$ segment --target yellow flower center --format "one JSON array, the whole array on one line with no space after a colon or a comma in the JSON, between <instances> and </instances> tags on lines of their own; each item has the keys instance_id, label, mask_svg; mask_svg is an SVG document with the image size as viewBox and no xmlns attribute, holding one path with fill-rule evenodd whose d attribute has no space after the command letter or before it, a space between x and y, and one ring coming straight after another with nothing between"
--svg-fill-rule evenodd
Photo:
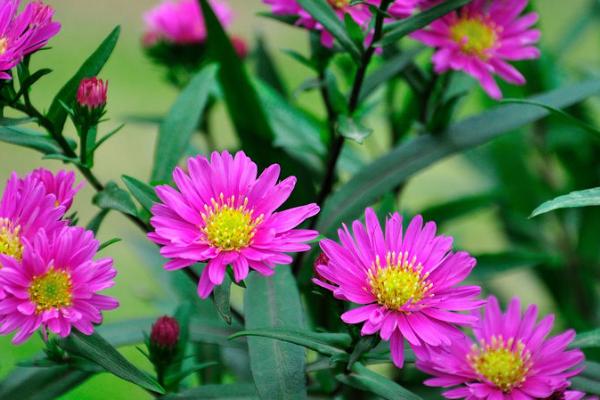
<instances>
[{"instance_id":1,"label":"yellow flower center","mask_svg":"<svg viewBox=\"0 0 600 400\"><path fill-rule=\"evenodd\" d=\"M43 275L34 278L29 288L29 293L30 299L36 306L36 312L39 313L53 309L58 309L72 305L72 282L69 272L52 268Z\"/></svg>"},{"instance_id":2,"label":"yellow flower center","mask_svg":"<svg viewBox=\"0 0 600 400\"><path fill-rule=\"evenodd\" d=\"M421 264L416 262L416 257L408 260L408 252L397 256L395 252L388 252L386 256L386 260L385 266L382 266L380 257L378 256L368 272L368 276L372 294L376 297L379 304L391 310L399 310L409 302L416 303L423 299L431 287L431 284L427 282L428 273L422 274L423 268Z\"/></svg>"},{"instance_id":3,"label":"yellow flower center","mask_svg":"<svg viewBox=\"0 0 600 400\"><path fill-rule=\"evenodd\" d=\"M7 218L0 218L0 254L9 256L19 261L21 261L24 248L20 238L20 232L21 230L20 226L14 226Z\"/></svg>"},{"instance_id":4,"label":"yellow flower center","mask_svg":"<svg viewBox=\"0 0 600 400\"><path fill-rule=\"evenodd\" d=\"M328 0L329 4L333 7L337 9L341 9L349 5L350 1L351 0Z\"/></svg>"},{"instance_id":5,"label":"yellow flower center","mask_svg":"<svg viewBox=\"0 0 600 400\"><path fill-rule=\"evenodd\" d=\"M520 386L524 381L531 365L529 352L521 341L516 342L511 337L507 342L500 335L499 337L493 336L491 344L482 341L481 346L474 345L472 351L467 357L473 369L481 376L493 384L498 388L505 392L509 392L514 388Z\"/></svg>"},{"instance_id":6,"label":"yellow flower center","mask_svg":"<svg viewBox=\"0 0 600 400\"><path fill-rule=\"evenodd\" d=\"M483 59L489 58L488 51L495 46L498 38L496 28L492 22L486 21L479 17L473 18L462 18L453 26L450 29L452 39L459 44L463 52L467 54L476 56Z\"/></svg>"},{"instance_id":7,"label":"yellow flower center","mask_svg":"<svg viewBox=\"0 0 600 400\"><path fill-rule=\"evenodd\" d=\"M219 201L211 198L211 205L205 205L205 212L201 215L204 222L204 228L202 229L210 245L225 251L240 250L250 245L255 233L255 229L263 220L262 214L256 218L253 215L253 210L247 210L248 200L246 197L240 204L236 200L235 196L225 199L223 194L220 194Z\"/></svg>"},{"instance_id":8,"label":"yellow flower center","mask_svg":"<svg viewBox=\"0 0 600 400\"><path fill-rule=\"evenodd\" d=\"M8 47L8 39L4 37L0 38L0 55L4 54L6 51Z\"/></svg>"}]
</instances>

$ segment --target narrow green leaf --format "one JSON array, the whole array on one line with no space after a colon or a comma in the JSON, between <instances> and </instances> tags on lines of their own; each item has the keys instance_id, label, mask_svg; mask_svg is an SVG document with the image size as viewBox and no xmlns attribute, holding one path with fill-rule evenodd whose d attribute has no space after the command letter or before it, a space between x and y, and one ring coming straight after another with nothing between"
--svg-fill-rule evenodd
<instances>
[{"instance_id":1,"label":"narrow green leaf","mask_svg":"<svg viewBox=\"0 0 600 400\"><path fill-rule=\"evenodd\" d=\"M156 380L144 372L138 369L126 359L108 342L97 333L87 336L75 330L69 337L64 340L61 346L70 353L75 354L99 365L116 376L133 383L155 393L164 394L164 389L160 386Z\"/></svg>"},{"instance_id":2,"label":"narrow green leaf","mask_svg":"<svg viewBox=\"0 0 600 400\"><path fill-rule=\"evenodd\" d=\"M107 141L112 137L118 133L121 129L125 127L124 123L118 126L112 130L104 136L98 141L95 144L92 150L92 152L96 151L99 148Z\"/></svg>"},{"instance_id":3,"label":"narrow green leaf","mask_svg":"<svg viewBox=\"0 0 600 400\"><path fill-rule=\"evenodd\" d=\"M473 0L446 0L438 5L430 8L420 13L413 16L385 26L384 31L384 36L379 44L383 46L384 45L391 44L414 32L427 26L432 22L446 15L471 2Z\"/></svg>"},{"instance_id":4,"label":"narrow green leaf","mask_svg":"<svg viewBox=\"0 0 600 400\"><path fill-rule=\"evenodd\" d=\"M169 387L176 385L188 376L192 374L207 368L218 365L218 362L204 362L206 363L194 364L190 365L192 366L187 367L178 373L167 376L166 380L167 382L166 386Z\"/></svg>"},{"instance_id":5,"label":"narrow green leaf","mask_svg":"<svg viewBox=\"0 0 600 400\"><path fill-rule=\"evenodd\" d=\"M0 126L0 141L35 150L47 155L52 154L61 153L60 147L48 136L24 128L13 126Z\"/></svg>"},{"instance_id":6,"label":"narrow green leaf","mask_svg":"<svg viewBox=\"0 0 600 400\"><path fill-rule=\"evenodd\" d=\"M260 35L257 40L255 53L256 61L256 74L258 78L267 84L280 95L285 98L287 95L287 89L264 39L262 35Z\"/></svg>"},{"instance_id":7,"label":"narrow green leaf","mask_svg":"<svg viewBox=\"0 0 600 400\"><path fill-rule=\"evenodd\" d=\"M25 124L29 123L37 121L36 120L36 118L25 117L21 118L11 118L4 117L0 118L0 127L12 126Z\"/></svg>"},{"instance_id":8,"label":"narrow green leaf","mask_svg":"<svg viewBox=\"0 0 600 400\"><path fill-rule=\"evenodd\" d=\"M160 126L156 147L151 182L164 182L169 181L173 170L187 149L192 135L197 129L202 118L209 99L215 89L215 79L218 67L214 65L208 65L198 72L179 96Z\"/></svg>"},{"instance_id":9,"label":"narrow green leaf","mask_svg":"<svg viewBox=\"0 0 600 400\"><path fill-rule=\"evenodd\" d=\"M324 355L346 354L346 350L351 344L352 340L349 335L340 333L323 333L287 328L270 328L266 329L256 329L240 331L231 336L230 339L235 339L240 337L251 336L265 337L299 345L311 349Z\"/></svg>"},{"instance_id":10,"label":"narrow green leaf","mask_svg":"<svg viewBox=\"0 0 600 400\"><path fill-rule=\"evenodd\" d=\"M227 384L225 385L205 385L181 392L177 394L171 394L161 398L164 400L207 400L211 399L216 400L259 400L255 386L251 384Z\"/></svg>"},{"instance_id":11,"label":"narrow green leaf","mask_svg":"<svg viewBox=\"0 0 600 400\"><path fill-rule=\"evenodd\" d=\"M432 220L439 224L444 223L469 214L478 210L492 206L499 196L496 192L487 192L485 193L467 196L431 206L421 211L420 213L425 220Z\"/></svg>"},{"instance_id":12,"label":"narrow green leaf","mask_svg":"<svg viewBox=\"0 0 600 400\"><path fill-rule=\"evenodd\" d=\"M584 392L589 395L600 395L600 376L595 379L585 378L587 377L576 376L578 377L571 378L572 388Z\"/></svg>"},{"instance_id":13,"label":"narrow green leaf","mask_svg":"<svg viewBox=\"0 0 600 400\"><path fill-rule=\"evenodd\" d=\"M579 348L583 349L588 348L595 348L600 347L600 328L591 331L578 334L575 339L570 345L571 348Z\"/></svg>"},{"instance_id":14,"label":"narrow green leaf","mask_svg":"<svg viewBox=\"0 0 600 400\"><path fill-rule=\"evenodd\" d=\"M60 102L69 105L75 100L75 96L80 82L83 78L97 76L108 60L116 45L120 34L120 28L118 25L106 38L81 66L72 78L63 86L55 97L50 106L47 116L52 123L57 132L62 132L67 116L67 112Z\"/></svg>"},{"instance_id":15,"label":"narrow green leaf","mask_svg":"<svg viewBox=\"0 0 600 400\"><path fill-rule=\"evenodd\" d=\"M215 344L221 346L226 346L240 348L246 348L246 343L238 341L229 341L228 338L239 330L239 325L228 326L219 319L214 320L210 319L196 317L191 319L190 324L190 341L204 343Z\"/></svg>"},{"instance_id":16,"label":"narrow green leaf","mask_svg":"<svg viewBox=\"0 0 600 400\"><path fill-rule=\"evenodd\" d=\"M362 144L366 138L370 136L373 130L365 126L359 121L352 117L345 115L340 115L337 121L336 129L339 134L344 137L355 141L360 144Z\"/></svg>"},{"instance_id":17,"label":"narrow green leaf","mask_svg":"<svg viewBox=\"0 0 600 400\"><path fill-rule=\"evenodd\" d=\"M485 143L497 137L548 116L548 111L533 106L501 105L474 117L469 118L450 126L446 132L437 136L423 135L397 147L389 153L364 168L334 194L325 204L318 226L319 231L327 235L335 231L341 223L361 214L364 209L390 190L406 181L417 172L448 156ZM590 80L577 84L561 88L532 98L534 100L560 109L580 102L600 91L600 80Z\"/></svg>"},{"instance_id":18,"label":"narrow green leaf","mask_svg":"<svg viewBox=\"0 0 600 400\"><path fill-rule=\"evenodd\" d=\"M114 182L108 182L103 190L95 195L92 202L102 209L113 209L136 217L137 211L135 205L128 192L122 189Z\"/></svg>"},{"instance_id":19,"label":"narrow green leaf","mask_svg":"<svg viewBox=\"0 0 600 400\"><path fill-rule=\"evenodd\" d=\"M358 389L373 393L385 399L392 400L396 400L400 399L407 400L422 400L422 398L404 388L398 384L370 370L360 363L354 363L351 374L347 375L338 375L336 378L343 383Z\"/></svg>"},{"instance_id":20,"label":"narrow green leaf","mask_svg":"<svg viewBox=\"0 0 600 400\"><path fill-rule=\"evenodd\" d=\"M266 338L250 337L248 341L251 369L258 392L261 398L266 400L303 399L307 398L305 383L305 349L299 346ZM294 279L289 268L281 266L277 268L273 277L264 277L256 273L251 273L246 281L247 285L244 306L247 331L262 328L303 328L303 318L299 293Z\"/></svg>"},{"instance_id":21,"label":"narrow green leaf","mask_svg":"<svg viewBox=\"0 0 600 400\"><path fill-rule=\"evenodd\" d=\"M355 60L359 60L363 51L356 43L349 34L345 26L331 6L326 0L298 0L298 2L302 7L305 10L329 32L337 39L341 46L345 48Z\"/></svg>"},{"instance_id":22,"label":"narrow green leaf","mask_svg":"<svg viewBox=\"0 0 600 400\"><path fill-rule=\"evenodd\" d=\"M147 211L151 211L152 206L159 201L154 189L152 186L130 176L124 175L121 178L133 196Z\"/></svg>"},{"instance_id":23,"label":"narrow green leaf","mask_svg":"<svg viewBox=\"0 0 600 400\"><path fill-rule=\"evenodd\" d=\"M230 303L230 291L232 282L228 275L225 275L224 279L221 285L219 285L214 288L213 295L214 303L217 311L221 318L230 326L232 322L231 308Z\"/></svg>"},{"instance_id":24,"label":"narrow green leaf","mask_svg":"<svg viewBox=\"0 0 600 400\"><path fill-rule=\"evenodd\" d=\"M545 202L533 211L530 217L535 217L545 213L559 209L584 207L600 205L600 188L594 188L585 190L572 192L566 195L560 196L552 200Z\"/></svg>"},{"instance_id":25,"label":"narrow green leaf","mask_svg":"<svg viewBox=\"0 0 600 400\"><path fill-rule=\"evenodd\" d=\"M561 259L554 255L540 252L521 250L508 251L497 253L480 254L476 255L477 265L473 271L473 276L481 280L486 279L495 274L507 271L516 268L522 268L527 267L531 268L542 264L561 265Z\"/></svg>"},{"instance_id":26,"label":"narrow green leaf","mask_svg":"<svg viewBox=\"0 0 600 400\"><path fill-rule=\"evenodd\" d=\"M86 228L94 233L96 236L105 218L108 214L110 210L106 209L103 209L98 212L88 224Z\"/></svg>"}]
</instances>

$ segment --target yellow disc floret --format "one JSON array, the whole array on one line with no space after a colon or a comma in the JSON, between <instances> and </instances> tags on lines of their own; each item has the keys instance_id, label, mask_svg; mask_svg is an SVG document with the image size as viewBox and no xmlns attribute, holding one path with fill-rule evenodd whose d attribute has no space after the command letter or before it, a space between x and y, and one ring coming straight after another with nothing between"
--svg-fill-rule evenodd
<instances>
[{"instance_id":1,"label":"yellow disc floret","mask_svg":"<svg viewBox=\"0 0 600 400\"><path fill-rule=\"evenodd\" d=\"M9 256L19 261L22 259L23 250L24 248L20 238L20 233L21 229L19 225L15 226L6 218L0 218L0 254Z\"/></svg>"},{"instance_id":2,"label":"yellow disc floret","mask_svg":"<svg viewBox=\"0 0 600 400\"><path fill-rule=\"evenodd\" d=\"M246 198L241 202L236 202L235 195L225 199L223 194L221 194L218 201L211 198L211 205L205 205L205 212L201 215L204 222L204 226L203 231L209 244L221 250L226 251L240 250L250 245L255 233L255 228L263 221L263 216L253 217L253 210L248 210L248 199Z\"/></svg>"},{"instance_id":3,"label":"yellow disc floret","mask_svg":"<svg viewBox=\"0 0 600 400\"><path fill-rule=\"evenodd\" d=\"M4 37L0 38L0 55L4 54L6 51L8 47L8 39Z\"/></svg>"},{"instance_id":4,"label":"yellow disc floret","mask_svg":"<svg viewBox=\"0 0 600 400\"><path fill-rule=\"evenodd\" d=\"M530 354L521 341L515 342L513 337L506 341L500 335L499 337L493 336L491 343L482 342L480 346L474 345L472 351L468 356L468 360L475 371L485 379L492 383L498 388L505 392L510 392L513 388L518 387L524 382L530 367Z\"/></svg>"},{"instance_id":5,"label":"yellow disc floret","mask_svg":"<svg viewBox=\"0 0 600 400\"><path fill-rule=\"evenodd\" d=\"M489 50L493 49L497 42L498 38L497 29L491 21L486 21L480 18L462 18L450 28L451 38L460 45L462 51L467 54L476 56L482 59L487 59L489 56Z\"/></svg>"},{"instance_id":6,"label":"yellow disc floret","mask_svg":"<svg viewBox=\"0 0 600 400\"><path fill-rule=\"evenodd\" d=\"M329 4L333 7L337 9L340 9L345 7L349 5L350 1L351 0L328 0Z\"/></svg>"},{"instance_id":7,"label":"yellow disc floret","mask_svg":"<svg viewBox=\"0 0 600 400\"><path fill-rule=\"evenodd\" d=\"M399 310L409 302L416 303L423 299L427 294L432 285L427 282L428 273L423 274L423 268L421 264L417 262L415 257L409 260L407 252L397 256L395 252L388 252L386 256L385 265L381 265L381 260L378 255L375 261L368 272L371 293L376 297L379 304L391 310Z\"/></svg>"},{"instance_id":8,"label":"yellow disc floret","mask_svg":"<svg viewBox=\"0 0 600 400\"><path fill-rule=\"evenodd\" d=\"M34 278L29 288L29 293L30 299L36 306L36 312L39 313L53 309L59 309L64 307L68 307L72 305L72 283L70 275L67 271L51 268L45 274Z\"/></svg>"}]
</instances>

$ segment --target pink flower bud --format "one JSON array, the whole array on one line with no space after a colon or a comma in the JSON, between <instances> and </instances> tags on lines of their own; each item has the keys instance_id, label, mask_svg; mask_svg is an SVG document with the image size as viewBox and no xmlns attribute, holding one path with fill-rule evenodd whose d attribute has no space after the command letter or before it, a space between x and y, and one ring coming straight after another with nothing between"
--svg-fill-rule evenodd
<instances>
[{"instance_id":1,"label":"pink flower bud","mask_svg":"<svg viewBox=\"0 0 600 400\"><path fill-rule=\"evenodd\" d=\"M180 327L176 319L167 316L163 316L158 319L152 327L150 338L150 343L155 346L166 349L173 349L177 344L179 340Z\"/></svg>"},{"instance_id":2,"label":"pink flower bud","mask_svg":"<svg viewBox=\"0 0 600 400\"><path fill-rule=\"evenodd\" d=\"M77 94L77 101L80 106L85 107L91 110L95 110L103 107L107 101L107 96L108 82L94 77L90 78L85 78L81 80Z\"/></svg>"},{"instance_id":3,"label":"pink flower bud","mask_svg":"<svg viewBox=\"0 0 600 400\"><path fill-rule=\"evenodd\" d=\"M329 258L323 253L320 253L318 257L314 260L313 267L314 277L319 280L323 280L324 281L329 282L328 280L322 277L318 270L319 265L320 266L327 266L329 262Z\"/></svg>"},{"instance_id":4,"label":"pink flower bud","mask_svg":"<svg viewBox=\"0 0 600 400\"><path fill-rule=\"evenodd\" d=\"M238 56L242 59L246 58L248 54L248 46L245 40L242 38L238 36L232 36L231 39L232 44Z\"/></svg>"}]
</instances>

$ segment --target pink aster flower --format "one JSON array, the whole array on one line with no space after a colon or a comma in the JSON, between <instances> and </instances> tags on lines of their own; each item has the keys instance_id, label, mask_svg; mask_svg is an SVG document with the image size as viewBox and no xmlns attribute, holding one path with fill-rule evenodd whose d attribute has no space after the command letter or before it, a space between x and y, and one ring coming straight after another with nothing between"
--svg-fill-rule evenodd
<instances>
[{"instance_id":1,"label":"pink aster flower","mask_svg":"<svg viewBox=\"0 0 600 400\"><path fill-rule=\"evenodd\" d=\"M70 171L66 171L62 170L55 174L48 170L40 167L29 174L32 179L37 180L42 183L47 193L55 196L55 205L64 207L64 213L69 210L78 191L83 187L83 183L76 185L76 177L74 173Z\"/></svg>"},{"instance_id":2,"label":"pink aster flower","mask_svg":"<svg viewBox=\"0 0 600 400\"><path fill-rule=\"evenodd\" d=\"M0 256L4 267L0 273L0 285L4 287L5 295L0 301L0 334L4 335L17 330L12 342L16 344L24 342L40 327L44 335L47 329L62 337L68 336L73 327L87 335L93 334L94 325L102 322L102 311L115 309L118 305L117 300L97 293L113 286L116 273L109 258L94 260L99 244L91 232L79 227L66 227L51 234L42 230L30 241L24 240L27 249L24 253L22 262L18 263L12 258Z\"/></svg>"},{"instance_id":3,"label":"pink aster flower","mask_svg":"<svg viewBox=\"0 0 600 400\"><path fill-rule=\"evenodd\" d=\"M0 4L0 79L12 79L9 71L20 63L26 55L33 53L46 45L49 40L59 32L60 24L52 20L54 11L50 6L38 1L28 3L22 12L18 14L20 0L2 0Z\"/></svg>"},{"instance_id":4,"label":"pink aster flower","mask_svg":"<svg viewBox=\"0 0 600 400\"><path fill-rule=\"evenodd\" d=\"M221 153L214 152L209 160L202 156L190 158L187 164L189 174L178 168L172 173L176 188L169 186L157 186L156 192L162 203L153 206L151 223L155 230L147 236L161 247L161 254L171 260L164 266L168 271L187 267L198 262L207 262L198 285L198 295L203 298L208 297L215 286L222 283L228 265L232 265L235 281L246 279L250 268L265 276L271 275L276 264L291 264L292 258L284 253L305 251L311 249L307 243L319 234L314 230L294 229L305 220L317 214L320 209L315 203L277 212L275 211L288 199L294 188L297 178L289 177L277 184L280 168L278 164L271 165L257 178L257 165L241 151L233 156L225 150Z\"/></svg>"},{"instance_id":5,"label":"pink aster flower","mask_svg":"<svg viewBox=\"0 0 600 400\"><path fill-rule=\"evenodd\" d=\"M48 194L42 182L30 175L23 179L19 178L14 172L8 181L0 202L0 255L10 257L17 261L22 259L24 252L24 244L26 240L32 240L39 230L43 229L51 233L62 228L65 224L61 219L65 212L65 207L61 205L56 206L56 197L52 194ZM5 264L0 259L0 268ZM2 288L0 284L0 293Z\"/></svg>"},{"instance_id":6,"label":"pink aster flower","mask_svg":"<svg viewBox=\"0 0 600 400\"><path fill-rule=\"evenodd\" d=\"M438 49L432 58L437 73L443 73L449 70L458 70L463 71L478 80L485 91L493 98L498 99L503 96L494 78L495 74L510 83L517 85L525 84L526 80L520 72L508 62L512 61L534 59L540 57L540 51L534 46L539 40L541 31L531 28L538 20L538 13L521 14L528 4L528 0L475 0L457 12L453 12L433 22L428 29L415 32L413 37L427 45Z\"/></svg>"},{"instance_id":7,"label":"pink aster flower","mask_svg":"<svg viewBox=\"0 0 600 400\"><path fill-rule=\"evenodd\" d=\"M432 346L447 345L462 333L453 324L473 324L476 320L475 316L456 313L456 311L471 310L482 306L482 301L475 299L481 289L476 286L456 286L470 274L476 263L475 259L465 252L451 253L452 237L436 236L436 224L430 221L424 225L420 215L413 219L403 235L401 215L395 213L386 219L384 233L373 210L369 208L366 212L366 225L357 220L352 223L353 236L345 225L338 231L340 244L328 239L321 241L321 248L325 254L328 263L317 266L318 277L313 279L314 283L333 292L336 298L361 305L345 313L341 317L344 322L351 324L363 323L361 334L369 336L378 332L383 340L390 341L391 353L395 365L402 368L404 359L404 338L413 348L425 345Z\"/></svg>"},{"instance_id":8,"label":"pink aster flower","mask_svg":"<svg viewBox=\"0 0 600 400\"><path fill-rule=\"evenodd\" d=\"M156 7L147 12L144 16L144 20L146 25L146 29L143 41L145 46L151 46L159 42L164 41L168 43L180 45L202 43L206 38L207 34L200 6L197 0L166 0ZM232 12L228 4L221 0L209 0L211 6L223 26L227 27L232 21Z\"/></svg>"},{"instance_id":9,"label":"pink aster flower","mask_svg":"<svg viewBox=\"0 0 600 400\"><path fill-rule=\"evenodd\" d=\"M575 336L575 332L570 330L548 339L546 338L553 326L554 316L550 314L536 324L538 311L535 305L530 305L521 317L520 302L516 298L511 301L506 312L502 313L496 298L492 296L488 300L484 315L474 327L475 341L466 336L453 341L450 346L439 349L429 349L417 351L417 367L435 377L424 381L427 386L454 388L444 392L444 397L452 399L487 400L529 400L550 398L580 399L584 395L579 392L565 390L569 385L568 379L580 372L584 356L580 350L565 350Z\"/></svg>"}]
</instances>

